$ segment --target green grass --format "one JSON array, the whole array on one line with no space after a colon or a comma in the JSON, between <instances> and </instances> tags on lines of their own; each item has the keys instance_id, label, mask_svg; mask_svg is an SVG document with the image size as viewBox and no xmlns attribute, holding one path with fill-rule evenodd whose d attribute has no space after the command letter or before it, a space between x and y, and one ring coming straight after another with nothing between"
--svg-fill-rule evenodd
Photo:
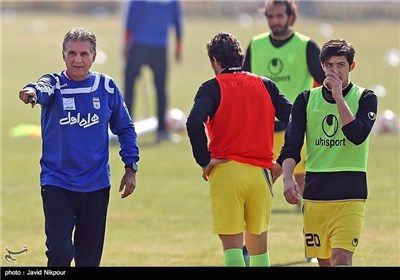
<instances>
[{"instance_id":1,"label":"green grass","mask_svg":"<svg viewBox=\"0 0 400 280\"><path fill-rule=\"evenodd\" d=\"M81 25L93 30L98 35L98 48L107 54L106 64L92 66L92 70L104 72L113 77L122 86L123 61L122 56L122 17L115 15L101 19L67 14L21 13L12 22L3 18L2 26L1 167L1 251L5 254L5 247L16 252L26 245L30 248L28 254L17 256L17 263L11 264L1 257L1 266L41 266L46 264L44 240L44 224L39 187L39 163L41 144L38 138L10 138L9 130L20 123L40 124L40 108L32 109L18 100L18 92L26 83L34 81L46 72L58 72L64 68L61 53L61 42L66 31L74 26ZM223 256L219 238L211 233L211 215L208 188L208 183L202 180L200 168L195 164L187 137L183 134L183 141L179 144L164 143L160 145L153 145L154 135L140 136L139 141L141 151L140 170L137 176L137 188L132 196L121 200L118 188L123 170L116 144L110 146L113 183L102 266L222 266ZM373 135L371 139L368 174L369 194L365 224L358 251L353 258L354 266L400 266L400 246L399 135ZM346 38L355 45L357 66L350 76L355 83L371 88L381 84L386 90L386 96L379 99L379 112L389 109L399 114L399 69L388 65L384 57L390 48L399 48L399 27L397 22L373 21L359 22L329 22L334 28L333 36ZM183 62L178 65L171 61L169 87L171 108L176 107L187 113L192 105L193 98L200 84L213 76L205 50L205 43L217 32L223 30L231 32L236 35L245 48L252 35L266 31L266 21L257 22L250 28L241 27L236 19L198 19L186 18L185 23L185 36ZM303 263L302 218L296 207L285 203L282 193L282 182L280 178L274 187L274 206L268 242L272 265L309 266L317 265ZM328 39L321 35L320 26L321 22L299 17L296 27L298 31L306 33L320 45ZM144 93L139 93L136 118L144 117L147 111ZM33 32L30 26L41 21L46 22L47 29L42 33ZM151 109L154 113L154 94L150 99Z\"/></svg>"}]
</instances>

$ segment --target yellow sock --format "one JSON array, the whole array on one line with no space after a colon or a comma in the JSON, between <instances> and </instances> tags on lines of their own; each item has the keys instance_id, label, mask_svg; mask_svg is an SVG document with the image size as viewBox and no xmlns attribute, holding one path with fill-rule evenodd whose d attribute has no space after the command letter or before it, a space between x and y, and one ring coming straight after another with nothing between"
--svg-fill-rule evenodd
<instances>
[{"instance_id":1,"label":"yellow sock","mask_svg":"<svg viewBox=\"0 0 400 280\"><path fill-rule=\"evenodd\" d=\"M244 260L242 248L231 248L233 249L228 249L224 251L224 265L227 267L244 267L246 266Z\"/></svg>"},{"instance_id":2,"label":"yellow sock","mask_svg":"<svg viewBox=\"0 0 400 280\"><path fill-rule=\"evenodd\" d=\"M270 265L269 254L267 251L266 253L258 255L250 255L250 267L269 267Z\"/></svg>"}]
</instances>

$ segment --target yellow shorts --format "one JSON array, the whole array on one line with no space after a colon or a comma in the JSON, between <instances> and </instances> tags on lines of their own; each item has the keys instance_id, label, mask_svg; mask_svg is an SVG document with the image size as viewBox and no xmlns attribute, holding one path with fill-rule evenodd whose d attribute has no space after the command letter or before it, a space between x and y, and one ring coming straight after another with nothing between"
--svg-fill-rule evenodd
<instances>
[{"instance_id":1,"label":"yellow shorts","mask_svg":"<svg viewBox=\"0 0 400 280\"><path fill-rule=\"evenodd\" d=\"M306 256L308 258L316 257L326 259L331 257L331 249L336 248L344 249L354 253L359 242L360 236L364 225L365 213L365 201L361 200L334 202L317 202L304 200L304 214L303 218L304 222L304 236Z\"/></svg>"},{"instance_id":2,"label":"yellow shorts","mask_svg":"<svg viewBox=\"0 0 400 280\"><path fill-rule=\"evenodd\" d=\"M270 174L270 170L248 164L232 161L219 164L214 167L210 173L209 177L210 189L210 194L213 222L213 233L220 234L237 234L246 230L253 234L259 234L269 230L271 216L272 202L272 183Z\"/></svg>"},{"instance_id":3,"label":"yellow shorts","mask_svg":"<svg viewBox=\"0 0 400 280\"><path fill-rule=\"evenodd\" d=\"M279 155L282 147L284 143L284 139L285 131L274 132L274 156L275 160ZM306 153L306 151L305 146L304 144L301 150L301 160L296 166L294 170L294 174L305 174Z\"/></svg>"}]
</instances>

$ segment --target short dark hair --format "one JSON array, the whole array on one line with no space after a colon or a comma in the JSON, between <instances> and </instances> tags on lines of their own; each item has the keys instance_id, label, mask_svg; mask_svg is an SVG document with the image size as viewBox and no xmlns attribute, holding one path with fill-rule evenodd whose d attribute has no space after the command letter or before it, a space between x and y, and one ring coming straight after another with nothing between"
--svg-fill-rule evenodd
<instances>
[{"instance_id":1,"label":"short dark hair","mask_svg":"<svg viewBox=\"0 0 400 280\"><path fill-rule=\"evenodd\" d=\"M351 44L345 40L340 38L336 38L330 40L323 45L321 49L320 56L320 63L324 63L334 56L345 56L347 61L350 65L354 62L355 50Z\"/></svg>"},{"instance_id":2,"label":"short dark hair","mask_svg":"<svg viewBox=\"0 0 400 280\"><path fill-rule=\"evenodd\" d=\"M297 7L296 0L267 0L266 3L266 5L264 13L265 16L268 16L268 9L270 6L277 5L285 5L286 7L286 13L288 16L295 15L293 16L297 17Z\"/></svg>"},{"instance_id":3,"label":"short dark hair","mask_svg":"<svg viewBox=\"0 0 400 280\"><path fill-rule=\"evenodd\" d=\"M220 32L212 38L206 45L208 55L210 60L214 58L219 62L222 68L233 67L242 67L244 56L243 50L240 43L232 34L225 32Z\"/></svg>"},{"instance_id":4,"label":"short dark hair","mask_svg":"<svg viewBox=\"0 0 400 280\"><path fill-rule=\"evenodd\" d=\"M65 52L67 47L66 46L69 41L89 41L89 42L91 46L91 50L94 54L96 51L96 37L94 33L82 27L74 27L69 31L65 34L63 42L63 52Z\"/></svg>"}]
</instances>

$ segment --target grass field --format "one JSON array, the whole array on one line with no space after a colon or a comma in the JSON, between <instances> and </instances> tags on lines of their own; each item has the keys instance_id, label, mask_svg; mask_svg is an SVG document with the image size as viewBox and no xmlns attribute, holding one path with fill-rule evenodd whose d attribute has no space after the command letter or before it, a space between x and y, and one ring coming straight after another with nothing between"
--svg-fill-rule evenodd
<instances>
[{"instance_id":1,"label":"grass field","mask_svg":"<svg viewBox=\"0 0 400 280\"><path fill-rule=\"evenodd\" d=\"M19 101L18 92L26 83L34 81L46 72L58 72L64 68L61 53L61 45L64 34L74 26L84 26L94 31L98 38L98 49L108 56L104 64L94 64L92 70L108 73L122 86L122 17L117 15L100 17L66 14L60 13L20 13L2 18L1 145L1 266L42 266L46 264L44 239L44 224L39 187L39 160L41 152L40 138L11 138L9 134L10 129L21 123L38 125L40 121L40 107L33 109ZM182 134L184 140L178 144L165 143L154 146L154 135L146 135L139 138L141 151L140 170L137 176L137 189L131 197L121 200L117 189L123 170L116 144L110 146L113 183L102 266L220 266L224 263L219 238L211 233L211 217L208 184L202 180L200 168L195 164L186 134ZM369 191L365 227L358 250L353 261L354 266L400 266L400 236L399 135L371 135L368 173ZM342 37L352 42L356 49L357 68L351 73L351 79L357 84L371 88L384 88L386 93L379 98L379 112L388 109L399 114L400 75L399 68L390 66L385 58L390 48L400 49L399 22L372 21L342 22L328 22L333 29L332 37ZM176 107L188 113L198 86L213 75L205 51L205 43L216 33L222 30L231 32L236 35L245 47L252 36L267 29L265 22L256 22L250 27L242 27L236 19L216 19L186 18L185 23L185 37L183 61L179 66L171 62L169 90L171 108ZM272 266L317 266L304 263L302 239L302 218L295 207L285 203L282 193L282 182L280 178L274 187L274 202L269 245ZM328 39L321 32L321 21L300 18L296 24L297 30L310 36L320 45ZM149 97L152 113L154 111L154 93L150 97L139 93L136 118L144 117L148 109L145 102ZM28 253L16 256L16 261L12 264L6 260L7 249L14 251L21 250L28 245Z\"/></svg>"}]
</instances>

